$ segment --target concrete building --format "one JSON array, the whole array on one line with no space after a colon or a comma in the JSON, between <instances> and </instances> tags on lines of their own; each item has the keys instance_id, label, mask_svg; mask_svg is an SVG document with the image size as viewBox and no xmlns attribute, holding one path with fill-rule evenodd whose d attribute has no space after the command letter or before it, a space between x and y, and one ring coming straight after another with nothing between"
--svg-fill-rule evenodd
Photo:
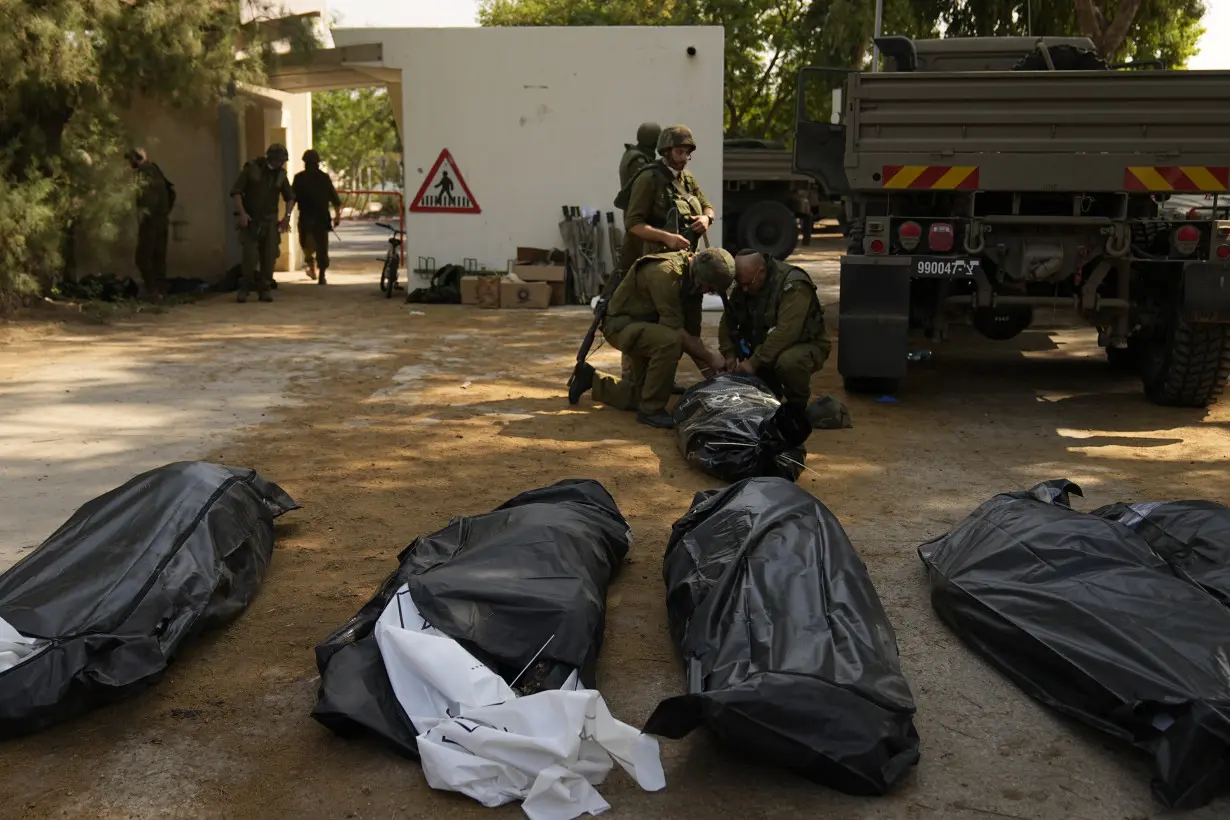
<instances>
[{"instance_id":1,"label":"concrete building","mask_svg":"<svg viewBox=\"0 0 1230 820\"><path fill-rule=\"evenodd\" d=\"M393 97L404 149L408 259L431 255L439 265L474 257L482 266L501 269L519 246L562 247L559 229L563 204L608 211L618 190L617 161L641 122L686 123L692 128L699 146L690 166L717 212L721 215L722 175L724 33L720 27L547 27L533 28L334 29L332 34L339 53L354 50L331 69L278 78L279 88L318 88L327 81L361 83L363 75L381 74ZM415 212L411 200L446 149L481 212L477 213ZM721 221L711 231L710 242L721 246ZM428 185L438 194L438 175ZM454 184L451 194L462 194L462 186Z\"/></svg>"}]
</instances>

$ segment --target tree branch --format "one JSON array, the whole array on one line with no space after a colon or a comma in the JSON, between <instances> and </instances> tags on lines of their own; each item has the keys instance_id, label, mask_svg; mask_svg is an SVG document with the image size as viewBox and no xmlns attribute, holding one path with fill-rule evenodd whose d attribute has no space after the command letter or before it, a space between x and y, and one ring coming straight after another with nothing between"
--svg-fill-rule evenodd
<instances>
[{"instance_id":1,"label":"tree branch","mask_svg":"<svg viewBox=\"0 0 1230 820\"><path fill-rule=\"evenodd\" d=\"M1097 44L1102 34L1096 11L1092 0L1075 0L1074 4L1078 23L1083 33Z\"/></svg>"},{"instance_id":2,"label":"tree branch","mask_svg":"<svg viewBox=\"0 0 1230 820\"><path fill-rule=\"evenodd\" d=\"M1101 43L1099 43L1099 50L1102 56L1109 59L1112 54L1118 51L1124 42L1141 4L1141 0L1124 0L1117 13L1114 20L1104 30Z\"/></svg>"}]
</instances>

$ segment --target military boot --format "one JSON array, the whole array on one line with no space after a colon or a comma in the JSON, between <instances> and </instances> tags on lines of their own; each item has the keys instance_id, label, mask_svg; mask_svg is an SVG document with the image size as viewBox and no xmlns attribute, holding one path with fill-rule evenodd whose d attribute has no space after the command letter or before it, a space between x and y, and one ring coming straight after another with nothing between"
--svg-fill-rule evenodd
<instances>
[{"instance_id":1,"label":"military boot","mask_svg":"<svg viewBox=\"0 0 1230 820\"><path fill-rule=\"evenodd\" d=\"M236 302L241 303L247 303L249 295L247 291L239 291L237 294Z\"/></svg>"},{"instance_id":2,"label":"military boot","mask_svg":"<svg viewBox=\"0 0 1230 820\"><path fill-rule=\"evenodd\" d=\"M326 285L326 269L322 267L319 271L317 282L318 285Z\"/></svg>"},{"instance_id":3,"label":"military boot","mask_svg":"<svg viewBox=\"0 0 1230 820\"><path fill-rule=\"evenodd\" d=\"M674 420L670 414L665 411L661 411L653 414L647 414L641 411L637 411L637 418L638 422L653 427L661 429L672 429L676 426Z\"/></svg>"},{"instance_id":4,"label":"military boot","mask_svg":"<svg viewBox=\"0 0 1230 820\"><path fill-rule=\"evenodd\" d=\"M261 302L274 302L272 294L266 291L259 294L258 300Z\"/></svg>"},{"instance_id":5,"label":"military boot","mask_svg":"<svg viewBox=\"0 0 1230 820\"><path fill-rule=\"evenodd\" d=\"M592 389L595 373L595 369L587 363L582 362L577 368L568 385L568 399L570 404L576 405L584 393Z\"/></svg>"}]
</instances>

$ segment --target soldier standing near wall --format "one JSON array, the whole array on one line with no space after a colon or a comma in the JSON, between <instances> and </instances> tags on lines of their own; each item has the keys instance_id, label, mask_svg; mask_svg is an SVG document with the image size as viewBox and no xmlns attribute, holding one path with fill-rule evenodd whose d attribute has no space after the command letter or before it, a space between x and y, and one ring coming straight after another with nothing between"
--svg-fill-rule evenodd
<instances>
[{"instance_id":1,"label":"soldier standing near wall","mask_svg":"<svg viewBox=\"0 0 1230 820\"><path fill-rule=\"evenodd\" d=\"M291 214L295 204L295 197L286 173L287 149L282 144L274 143L269 146L265 156L254 159L245 164L230 193L237 210L237 222L243 250L242 269L237 301L242 303L247 301L250 290L255 286L261 302L274 301L269 291L279 250L280 232L289 230ZM286 216L278 221L278 198L280 194L287 203Z\"/></svg>"},{"instance_id":2,"label":"soldier standing near wall","mask_svg":"<svg viewBox=\"0 0 1230 820\"><path fill-rule=\"evenodd\" d=\"M135 262L145 285L147 296L160 299L166 295L166 262L169 237L169 216L175 200L174 188L164 175L158 165L148 160L147 152L142 148L133 148L124 155L138 176L138 193L136 203L138 214L138 229Z\"/></svg>"}]
</instances>

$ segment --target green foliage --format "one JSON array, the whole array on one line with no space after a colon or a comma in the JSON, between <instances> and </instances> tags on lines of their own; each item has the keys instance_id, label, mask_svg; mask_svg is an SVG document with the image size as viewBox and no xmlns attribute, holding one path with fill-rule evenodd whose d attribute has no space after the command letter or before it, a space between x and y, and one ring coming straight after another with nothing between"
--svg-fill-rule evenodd
<instances>
[{"instance_id":1,"label":"green foliage","mask_svg":"<svg viewBox=\"0 0 1230 820\"><path fill-rule=\"evenodd\" d=\"M370 169L372 184L389 183L400 185L402 181L400 159L401 145L391 104L385 88L319 92L313 95L313 142L325 165L339 174L344 187L357 188L366 185Z\"/></svg>"},{"instance_id":2,"label":"green foliage","mask_svg":"<svg viewBox=\"0 0 1230 820\"><path fill-rule=\"evenodd\" d=\"M872 51L876 0L482 0L478 22L488 26L669 25L722 25L725 29L725 122L727 136L791 139L799 68L809 65L849 68L867 67ZM1073 0L916 0L885 0L883 32L918 37L954 36L1026 34L1026 9L1031 6L1033 34L1080 34ZM1112 60L1160 59L1168 66L1181 67L1194 52L1204 8L1201 0L1096 0L1103 13L1112 20L1122 4L1140 2L1126 39L1107 56ZM828 88L841 80L836 72L807 90L809 113L827 118Z\"/></svg>"},{"instance_id":3,"label":"green foliage","mask_svg":"<svg viewBox=\"0 0 1230 820\"><path fill-rule=\"evenodd\" d=\"M1196 51L1196 44L1204 30L1201 21L1206 9L1202 0L1094 0L1093 5L1100 13L1102 19L1113 22L1125 5L1139 5L1124 39L1105 50L1103 56L1113 63L1131 60L1161 60L1167 68L1182 68ZM922 13L933 15L934 19L945 24L947 36L1067 36L1094 35L1081 29L1073 0L926 0L915 0Z\"/></svg>"},{"instance_id":4,"label":"green foliage","mask_svg":"<svg viewBox=\"0 0 1230 820\"><path fill-rule=\"evenodd\" d=\"M0 0L0 17L6 24L0 43L0 189L0 311L13 306L23 295L50 288L70 261L73 242L113 239L125 215L133 209L134 180L122 157L127 140L121 116L137 95L187 110L211 106L223 101L236 83L261 83L278 39L301 48L312 40L309 21L294 20L272 33L256 22L272 16L273 6L259 0L218 0L41 0ZM242 37L242 59L236 59Z\"/></svg>"}]
</instances>

